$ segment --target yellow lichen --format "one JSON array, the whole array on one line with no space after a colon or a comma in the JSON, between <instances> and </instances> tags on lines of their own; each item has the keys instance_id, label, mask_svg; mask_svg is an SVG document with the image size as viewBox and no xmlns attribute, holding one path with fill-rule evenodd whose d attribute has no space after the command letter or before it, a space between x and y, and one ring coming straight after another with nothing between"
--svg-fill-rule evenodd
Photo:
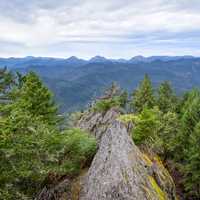
<instances>
[{"instance_id":1,"label":"yellow lichen","mask_svg":"<svg viewBox=\"0 0 200 200\"><path fill-rule=\"evenodd\" d=\"M154 160L160 169L162 169L161 172L162 170L162 174L160 174L161 177L163 181L167 179L168 180L172 183L173 183L173 180L171 176L168 171L163 164L159 156L155 156L154 159Z\"/></svg>"},{"instance_id":2,"label":"yellow lichen","mask_svg":"<svg viewBox=\"0 0 200 200\"><path fill-rule=\"evenodd\" d=\"M156 193L159 199L160 200L166 200L167 199L165 194L162 190L158 185L154 178L152 176L148 176L150 182L152 186L152 187Z\"/></svg>"},{"instance_id":3,"label":"yellow lichen","mask_svg":"<svg viewBox=\"0 0 200 200\"><path fill-rule=\"evenodd\" d=\"M163 166L164 167L162 162L159 156L154 156L154 158L153 158L159 166Z\"/></svg>"},{"instance_id":4,"label":"yellow lichen","mask_svg":"<svg viewBox=\"0 0 200 200\"><path fill-rule=\"evenodd\" d=\"M153 163L152 162L149 157L145 154L143 153L142 155L143 159L148 166L152 166Z\"/></svg>"},{"instance_id":5,"label":"yellow lichen","mask_svg":"<svg viewBox=\"0 0 200 200\"><path fill-rule=\"evenodd\" d=\"M125 123L134 122L134 121L136 117L135 115L131 114L123 114L125 115L121 115L116 119L118 120Z\"/></svg>"}]
</instances>

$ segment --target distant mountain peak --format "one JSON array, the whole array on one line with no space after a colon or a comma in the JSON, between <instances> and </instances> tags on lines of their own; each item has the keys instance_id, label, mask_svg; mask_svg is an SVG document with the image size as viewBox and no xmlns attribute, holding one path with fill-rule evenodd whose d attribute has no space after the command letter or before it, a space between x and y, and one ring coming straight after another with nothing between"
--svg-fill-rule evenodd
<instances>
[{"instance_id":1,"label":"distant mountain peak","mask_svg":"<svg viewBox=\"0 0 200 200\"><path fill-rule=\"evenodd\" d=\"M132 62L139 62L147 60L146 59L146 57L140 55L132 57L129 61Z\"/></svg>"},{"instance_id":2,"label":"distant mountain peak","mask_svg":"<svg viewBox=\"0 0 200 200\"><path fill-rule=\"evenodd\" d=\"M81 60L79 58L75 56L72 56L66 59L68 61L76 61Z\"/></svg>"},{"instance_id":3,"label":"distant mountain peak","mask_svg":"<svg viewBox=\"0 0 200 200\"><path fill-rule=\"evenodd\" d=\"M86 61L86 60L81 59L75 56L72 56L64 60L67 62L67 63L81 65L87 62Z\"/></svg>"},{"instance_id":4,"label":"distant mountain peak","mask_svg":"<svg viewBox=\"0 0 200 200\"><path fill-rule=\"evenodd\" d=\"M110 60L104 57L100 56L96 55L98 56L93 57L88 61L91 62L99 62L97 63L102 62L109 62Z\"/></svg>"}]
</instances>

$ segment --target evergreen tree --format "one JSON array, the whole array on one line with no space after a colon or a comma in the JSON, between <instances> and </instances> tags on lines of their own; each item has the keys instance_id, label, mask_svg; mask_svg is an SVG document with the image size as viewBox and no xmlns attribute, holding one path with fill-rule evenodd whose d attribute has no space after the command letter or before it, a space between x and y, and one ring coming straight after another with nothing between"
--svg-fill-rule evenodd
<instances>
[{"instance_id":1,"label":"evergreen tree","mask_svg":"<svg viewBox=\"0 0 200 200\"><path fill-rule=\"evenodd\" d=\"M162 156L164 160L168 158L173 158L175 153L175 149L177 141L176 142L180 129L180 123L177 114L172 112L168 112L164 114L163 113L160 117L160 126L154 146L157 152Z\"/></svg>"},{"instance_id":2,"label":"evergreen tree","mask_svg":"<svg viewBox=\"0 0 200 200\"><path fill-rule=\"evenodd\" d=\"M27 75L22 83L21 87L12 88L12 99L13 100L2 106L3 110L9 110L4 115L0 115L0 168L1 172L0 179L0 198L11 200L14 199L34 199L35 195L40 189L46 178L48 178L48 174L53 174L57 177L61 177L64 175L72 176L79 173L80 169L89 160L91 160L96 148L96 143L94 139L81 130L76 129L66 130L60 133L57 124L57 118L56 108L52 100L51 94L48 89L44 86L35 73L32 72Z\"/></svg>"},{"instance_id":3,"label":"evergreen tree","mask_svg":"<svg viewBox=\"0 0 200 200\"><path fill-rule=\"evenodd\" d=\"M183 106L181 113L181 124L182 128L179 139L180 145L183 149L188 147L188 139L191 133L193 132L196 125L200 120L200 91L196 90L192 90L189 94L188 92L187 98Z\"/></svg>"},{"instance_id":4,"label":"evergreen tree","mask_svg":"<svg viewBox=\"0 0 200 200\"><path fill-rule=\"evenodd\" d=\"M148 142L154 140L156 136L157 137L160 127L160 118L161 112L156 108L151 109L145 108L144 108L141 113L134 117L134 122L135 127L133 130L132 136L135 143L138 144L143 144L147 141Z\"/></svg>"},{"instance_id":5,"label":"evergreen tree","mask_svg":"<svg viewBox=\"0 0 200 200\"><path fill-rule=\"evenodd\" d=\"M174 112L176 109L177 103L177 99L175 94L171 87L170 83L167 81L163 81L165 82L161 83L158 89L157 105L162 112L165 113L170 112Z\"/></svg>"},{"instance_id":6,"label":"evergreen tree","mask_svg":"<svg viewBox=\"0 0 200 200\"><path fill-rule=\"evenodd\" d=\"M186 160L185 164L183 168L183 173L185 174L185 178L184 178L186 189L189 193L189 195L193 197L193 199L198 199L200 196L200 122L198 122L198 123L195 127L194 131L190 134L188 142L189 144L189 148L185 150L186 152L186 156L185 160Z\"/></svg>"},{"instance_id":7,"label":"evergreen tree","mask_svg":"<svg viewBox=\"0 0 200 200\"><path fill-rule=\"evenodd\" d=\"M54 103L52 99L52 94L48 89L48 88L44 86L39 78L34 72L31 72L25 76L23 85L20 90L19 98L17 99L16 104L15 106L23 111L28 112L31 116L35 117L36 116L42 120L43 121L49 124L56 124L58 121L57 108Z\"/></svg>"},{"instance_id":8,"label":"evergreen tree","mask_svg":"<svg viewBox=\"0 0 200 200\"><path fill-rule=\"evenodd\" d=\"M153 90L152 86L151 81L147 74L145 74L145 76L143 80L140 84L138 88L134 91L133 95L132 106L133 110L140 113L145 107L148 108L153 108L153 107L155 103L154 95L153 94Z\"/></svg>"}]
</instances>

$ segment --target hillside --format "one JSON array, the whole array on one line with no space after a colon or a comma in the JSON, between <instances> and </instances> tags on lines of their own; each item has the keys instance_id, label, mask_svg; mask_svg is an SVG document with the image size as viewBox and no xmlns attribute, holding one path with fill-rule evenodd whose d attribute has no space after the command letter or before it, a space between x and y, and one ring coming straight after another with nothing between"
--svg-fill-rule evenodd
<instances>
[{"instance_id":1,"label":"hillside","mask_svg":"<svg viewBox=\"0 0 200 200\"><path fill-rule=\"evenodd\" d=\"M143 78L145 73L148 73L151 77L154 86L157 86L161 82L165 80L171 81L176 91L180 93L189 89L200 86L200 81L199 77L200 73L200 58L196 58L188 56L179 57L157 56L147 58L140 56L135 57L129 60L119 59L118 60L108 59L98 56L97 56L87 61L73 57L66 59L42 58L29 57L22 59L13 58L7 59L0 59L0 66L8 66L8 68L25 73L32 70L36 72L40 75L47 85L55 94L56 99L60 106L62 111L71 111L83 108L93 98L100 95L103 90L114 81L118 82L122 87L130 92L137 86L139 81Z\"/></svg>"}]
</instances>

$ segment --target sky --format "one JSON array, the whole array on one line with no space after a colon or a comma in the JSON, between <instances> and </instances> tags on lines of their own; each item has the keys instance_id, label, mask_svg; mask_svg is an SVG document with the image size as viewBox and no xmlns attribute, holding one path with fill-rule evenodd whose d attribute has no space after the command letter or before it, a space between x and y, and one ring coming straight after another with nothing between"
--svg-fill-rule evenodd
<instances>
[{"instance_id":1,"label":"sky","mask_svg":"<svg viewBox=\"0 0 200 200\"><path fill-rule=\"evenodd\" d=\"M200 0L0 0L0 57L15 57L34 56L57 57L65 57L76 56L82 58L88 58L97 55L104 56L110 58L130 58L137 55L149 56L154 55L189 55L200 56Z\"/></svg>"}]
</instances>

